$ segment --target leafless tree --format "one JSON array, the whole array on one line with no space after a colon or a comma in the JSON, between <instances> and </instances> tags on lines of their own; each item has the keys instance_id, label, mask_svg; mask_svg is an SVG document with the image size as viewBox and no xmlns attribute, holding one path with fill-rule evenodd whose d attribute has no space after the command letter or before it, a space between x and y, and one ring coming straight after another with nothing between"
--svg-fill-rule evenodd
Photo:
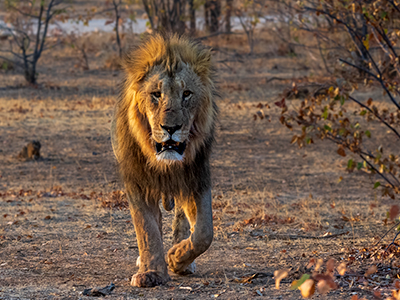
<instances>
[{"instance_id":1,"label":"leafless tree","mask_svg":"<svg viewBox=\"0 0 400 300\"><path fill-rule=\"evenodd\" d=\"M9 48L0 47L0 52L5 54L0 57L12 62L16 66L22 69L26 80L32 84L36 83L38 75L36 70L37 64L43 51L50 47L47 42L48 31L50 23L55 16L65 12L66 6L60 7L66 1L62 0L43 0L37 3L34 0L28 1L17 0L19 1L6 0L5 5L7 13L6 20L12 26L0 25L0 29L4 31L9 37Z\"/></svg>"},{"instance_id":2,"label":"leafless tree","mask_svg":"<svg viewBox=\"0 0 400 300\"><path fill-rule=\"evenodd\" d=\"M233 0L226 0L225 15L225 30L227 33L231 33L232 30L231 25L231 18L233 6Z\"/></svg>"},{"instance_id":3,"label":"leafless tree","mask_svg":"<svg viewBox=\"0 0 400 300\"><path fill-rule=\"evenodd\" d=\"M119 51L119 55L120 57L122 56L122 52L121 41L119 31L119 25L121 20L120 8L122 1L123 0L113 0L113 4L115 15L115 27L116 39Z\"/></svg>"},{"instance_id":4,"label":"leafless tree","mask_svg":"<svg viewBox=\"0 0 400 300\"><path fill-rule=\"evenodd\" d=\"M189 11L190 27L190 31L191 35L194 35L196 32L196 17L195 12L196 12L194 4L194 0L189 0Z\"/></svg>"},{"instance_id":5,"label":"leafless tree","mask_svg":"<svg viewBox=\"0 0 400 300\"><path fill-rule=\"evenodd\" d=\"M168 32L184 33L186 28L184 20L185 18L186 4L186 0L142 0L147 16L148 16L151 29L156 30L160 30Z\"/></svg>"},{"instance_id":6,"label":"leafless tree","mask_svg":"<svg viewBox=\"0 0 400 300\"><path fill-rule=\"evenodd\" d=\"M219 29L219 22L221 14L221 0L206 0L204 6L204 15L206 30L210 32L210 33L214 33L218 31Z\"/></svg>"}]
</instances>

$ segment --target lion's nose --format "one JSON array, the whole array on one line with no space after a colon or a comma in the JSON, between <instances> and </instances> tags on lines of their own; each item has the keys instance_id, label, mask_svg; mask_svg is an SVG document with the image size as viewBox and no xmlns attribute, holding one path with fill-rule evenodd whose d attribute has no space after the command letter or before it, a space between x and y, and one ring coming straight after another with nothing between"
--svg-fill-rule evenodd
<instances>
[{"instance_id":1,"label":"lion's nose","mask_svg":"<svg viewBox=\"0 0 400 300\"><path fill-rule=\"evenodd\" d=\"M178 130L182 128L182 125L179 125L171 127L163 125L161 125L162 128L168 132L171 137L177 130Z\"/></svg>"}]
</instances>

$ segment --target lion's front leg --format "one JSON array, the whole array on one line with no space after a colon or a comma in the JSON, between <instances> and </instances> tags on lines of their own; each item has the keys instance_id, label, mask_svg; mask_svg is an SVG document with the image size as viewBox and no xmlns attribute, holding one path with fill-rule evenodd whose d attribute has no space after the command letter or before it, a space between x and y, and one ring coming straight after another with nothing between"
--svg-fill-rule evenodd
<instances>
[{"instance_id":1,"label":"lion's front leg","mask_svg":"<svg viewBox=\"0 0 400 300\"><path fill-rule=\"evenodd\" d=\"M189 222L182 207L179 205L181 205L178 200L178 204L175 207L175 215L174 220L172 225L173 229L173 243L174 245L178 244L182 241L190 237L191 231L190 232L191 227ZM184 270L179 272L180 275L186 275L195 273L196 267L195 261L194 261Z\"/></svg>"},{"instance_id":2,"label":"lion's front leg","mask_svg":"<svg viewBox=\"0 0 400 300\"><path fill-rule=\"evenodd\" d=\"M169 277L166 263L164 259L161 225L161 213L157 201L145 201L145 199L137 195L128 193L131 214L135 228L140 257L139 270L132 278L131 285L139 287L152 287L166 283L169 279Z\"/></svg>"},{"instance_id":3,"label":"lion's front leg","mask_svg":"<svg viewBox=\"0 0 400 300\"><path fill-rule=\"evenodd\" d=\"M176 273L180 274L185 272L190 264L200 255L208 249L213 239L213 227L211 201L211 190L210 190L200 197L195 197L182 201L179 204L184 211L189 221L191 228L191 235L187 238L174 245L168 252L168 263L171 270Z\"/></svg>"}]
</instances>

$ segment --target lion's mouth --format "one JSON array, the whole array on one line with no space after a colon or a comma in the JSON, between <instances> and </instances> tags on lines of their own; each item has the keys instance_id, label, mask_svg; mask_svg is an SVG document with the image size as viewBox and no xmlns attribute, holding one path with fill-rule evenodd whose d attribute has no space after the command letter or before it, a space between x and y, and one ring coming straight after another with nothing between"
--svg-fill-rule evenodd
<instances>
[{"instance_id":1,"label":"lion's mouth","mask_svg":"<svg viewBox=\"0 0 400 300\"><path fill-rule=\"evenodd\" d=\"M156 143L156 154L158 155L166 151L175 151L179 154L182 155L186 148L186 142L176 142L171 139L167 141L162 143Z\"/></svg>"}]
</instances>

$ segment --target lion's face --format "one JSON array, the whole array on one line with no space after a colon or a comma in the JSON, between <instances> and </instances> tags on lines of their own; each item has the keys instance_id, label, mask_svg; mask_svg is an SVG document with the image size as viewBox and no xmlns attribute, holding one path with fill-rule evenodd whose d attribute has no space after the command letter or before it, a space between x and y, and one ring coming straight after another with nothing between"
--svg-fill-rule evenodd
<instances>
[{"instance_id":1,"label":"lion's face","mask_svg":"<svg viewBox=\"0 0 400 300\"><path fill-rule=\"evenodd\" d=\"M210 50L187 39L176 36L166 37L155 35L150 37L143 43L128 54L124 60L124 79L121 90L120 99L117 105L117 133L118 137L114 144L119 145L116 151L120 156L121 161L128 161L130 154L134 155L133 151L140 150L141 158L145 159L147 166L165 171L170 164L180 165L186 165L194 161L204 147L210 145L213 138L217 109L214 101L215 95L215 90Z\"/></svg>"},{"instance_id":2,"label":"lion's face","mask_svg":"<svg viewBox=\"0 0 400 300\"><path fill-rule=\"evenodd\" d=\"M172 163L182 161L184 156L187 145L190 142L191 134L195 130L193 122L204 97L203 93L204 87L198 75L193 71L189 65L182 62L178 65L175 74L170 74L161 67L155 67L147 76L139 95L143 101L142 105L146 106L145 113L151 129L151 138L157 160Z\"/></svg>"}]
</instances>

